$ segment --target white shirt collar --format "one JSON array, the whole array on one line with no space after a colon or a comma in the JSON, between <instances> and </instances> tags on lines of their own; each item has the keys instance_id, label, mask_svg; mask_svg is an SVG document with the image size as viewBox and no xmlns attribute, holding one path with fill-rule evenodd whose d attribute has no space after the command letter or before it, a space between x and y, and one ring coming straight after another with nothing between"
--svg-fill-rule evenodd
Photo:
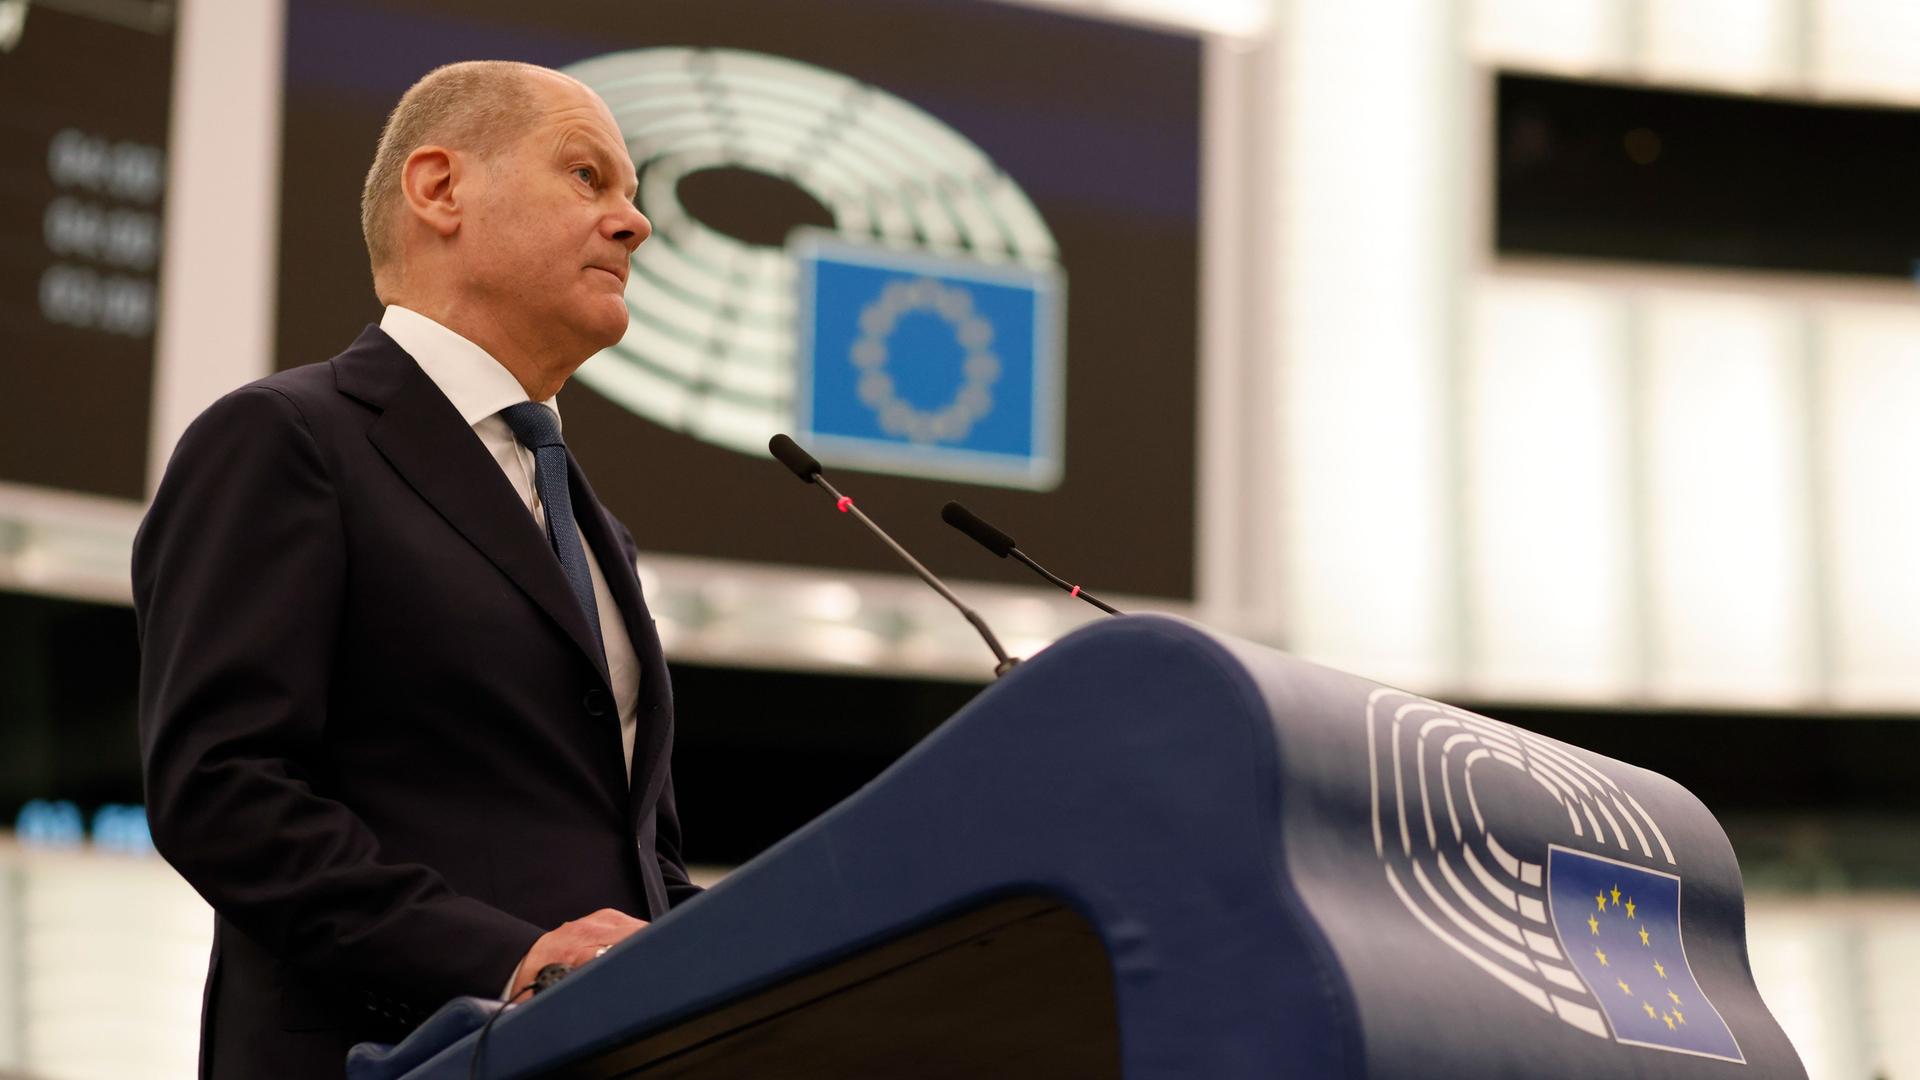
<instances>
[{"instance_id":1,"label":"white shirt collar","mask_svg":"<svg viewBox=\"0 0 1920 1080\"><path fill-rule=\"evenodd\" d=\"M413 358L448 399L471 428L511 405L530 400L516 377L478 345L425 315L398 305L388 305L379 327ZM542 403L559 417L557 401L551 398Z\"/></svg>"}]
</instances>

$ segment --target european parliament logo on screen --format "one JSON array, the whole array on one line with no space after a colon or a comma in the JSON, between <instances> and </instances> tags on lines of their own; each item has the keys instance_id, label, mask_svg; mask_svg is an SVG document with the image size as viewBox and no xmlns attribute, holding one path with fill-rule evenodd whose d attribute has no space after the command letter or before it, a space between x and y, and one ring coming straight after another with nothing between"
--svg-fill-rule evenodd
<instances>
[{"instance_id":1,"label":"european parliament logo on screen","mask_svg":"<svg viewBox=\"0 0 1920 1080\"><path fill-rule=\"evenodd\" d=\"M1061 471L1061 412L1060 283L1057 275L1044 270L854 244L810 231L799 233L792 245L799 270L796 423L805 440L824 459L873 471L947 478L1043 490L1057 485Z\"/></svg>"},{"instance_id":2,"label":"european parliament logo on screen","mask_svg":"<svg viewBox=\"0 0 1920 1080\"><path fill-rule=\"evenodd\" d=\"M579 369L578 381L636 414L718 446L759 458L773 432L794 431L823 461L890 473L942 477L1034 489L1056 487L1062 468L1061 254L1051 230L1019 183L968 137L913 103L840 72L781 56L732 48L663 46L609 53L566 68L609 103L642 180L636 203L654 225L651 238L634 252L626 293L630 319L624 338ZM749 239L703 217L681 197L680 182L712 171L744 173L791 188L831 216L832 228L799 228Z\"/></svg>"}]
</instances>

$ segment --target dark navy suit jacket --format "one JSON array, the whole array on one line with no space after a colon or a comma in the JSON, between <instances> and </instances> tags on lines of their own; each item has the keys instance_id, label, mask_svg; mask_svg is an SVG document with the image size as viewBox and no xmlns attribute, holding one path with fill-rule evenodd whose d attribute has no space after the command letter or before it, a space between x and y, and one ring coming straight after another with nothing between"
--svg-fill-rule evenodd
<instances>
[{"instance_id":1,"label":"dark navy suit jacket","mask_svg":"<svg viewBox=\"0 0 1920 1080\"><path fill-rule=\"evenodd\" d=\"M354 1041L391 1038L451 996L498 994L517 961L543 932L605 906L651 920L697 892L685 873L669 768L673 719L667 667L634 570L635 545L570 460L571 500L643 665L632 775L627 775L609 681L592 632L542 532L496 463L437 386L388 336L370 326L344 354L246 385L212 405L183 435L134 546L133 577L142 653L139 730L154 843L218 913L201 1033L203 1077L338 1078Z\"/></svg>"}]
</instances>

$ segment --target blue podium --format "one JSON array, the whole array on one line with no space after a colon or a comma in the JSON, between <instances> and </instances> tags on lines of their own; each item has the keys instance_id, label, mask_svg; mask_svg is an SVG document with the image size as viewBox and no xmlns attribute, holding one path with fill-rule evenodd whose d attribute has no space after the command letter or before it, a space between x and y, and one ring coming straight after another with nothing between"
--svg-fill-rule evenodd
<instances>
[{"instance_id":1,"label":"blue podium","mask_svg":"<svg viewBox=\"0 0 1920 1080\"><path fill-rule=\"evenodd\" d=\"M1746 960L1741 876L1724 833L1700 801L1665 777L1509 726L1165 617L1104 620L1070 635L1001 679L872 783L693 901L492 1025L481 1064L485 1077L1456 1077L1803 1077L1803 1066L1758 994ZM468 1076L481 1006L454 1002L397 1048L356 1050L354 1074L446 1080Z\"/></svg>"}]
</instances>

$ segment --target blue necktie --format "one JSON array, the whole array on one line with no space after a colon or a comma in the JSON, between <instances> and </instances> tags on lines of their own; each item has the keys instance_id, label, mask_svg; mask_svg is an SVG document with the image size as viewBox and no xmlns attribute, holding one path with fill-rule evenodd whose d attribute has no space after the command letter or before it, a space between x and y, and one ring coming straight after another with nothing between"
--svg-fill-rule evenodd
<instances>
[{"instance_id":1,"label":"blue necktie","mask_svg":"<svg viewBox=\"0 0 1920 1080\"><path fill-rule=\"evenodd\" d=\"M604 644L590 570L571 505L568 483L567 455L554 411L530 400L502 409L501 414L520 443L534 453L536 464L535 485L544 509L547 535L563 571L583 611L604 659Z\"/></svg>"}]
</instances>

